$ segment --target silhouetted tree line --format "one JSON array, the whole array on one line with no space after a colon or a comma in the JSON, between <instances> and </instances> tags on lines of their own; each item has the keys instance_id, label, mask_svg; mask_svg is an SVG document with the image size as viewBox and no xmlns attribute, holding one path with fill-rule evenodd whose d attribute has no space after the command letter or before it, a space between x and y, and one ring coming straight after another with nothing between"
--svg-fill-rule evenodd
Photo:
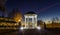
<instances>
[{"instance_id":1,"label":"silhouetted tree line","mask_svg":"<svg viewBox=\"0 0 60 35\"><path fill-rule=\"evenodd\" d=\"M0 0L0 10L3 14L2 13L2 17L4 17L7 11L7 7L6 9L5 4L7 0Z\"/></svg>"}]
</instances>

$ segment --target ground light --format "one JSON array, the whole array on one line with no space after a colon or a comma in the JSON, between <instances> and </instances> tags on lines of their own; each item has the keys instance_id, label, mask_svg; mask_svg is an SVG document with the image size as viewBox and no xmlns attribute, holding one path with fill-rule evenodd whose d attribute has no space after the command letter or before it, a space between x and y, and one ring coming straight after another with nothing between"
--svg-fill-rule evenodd
<instances>
[{"instance_id":1,"label":"ground light","mask_svg":"<svg viewBox=\"0 0 60 35\"><path fill-rule=\"evenodd\" d=\"M37 29L40 30L41 28L42 27L38 26Z\"/></svg>"},{"instance_id":2,"label":"ground light","mask_svg":"<svg viewBox=\"0 0 60 35\"><path fill-rule=\"evenodd\" d=\"M28 28L20 27L20 31L21 30L27 29ZM39 26L37 27L36 28L36 29L41 30L41 27ZM32 28L31 27L31 29L32 29Z\"/></svg>"},{"instance_id":3,"label":"ground light","mask_svg":"<svg viewBox=\"0 0 60 35\"><path fill-rule=\"evenodd\" d=\"M20 26L20 30L23 30L25 28L21 27Z\"/></svg>"}]
</instances>

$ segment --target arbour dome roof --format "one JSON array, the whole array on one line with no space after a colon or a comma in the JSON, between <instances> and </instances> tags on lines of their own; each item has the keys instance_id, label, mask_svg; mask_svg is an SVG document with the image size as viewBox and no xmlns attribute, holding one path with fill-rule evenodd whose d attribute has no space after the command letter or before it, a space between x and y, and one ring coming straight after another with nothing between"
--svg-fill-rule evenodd
<instances>
[{"instance_id":1,"label":"arbour dome roof","mask_svg":"<svg viewBox=\"0 0 60 35\"><path fill-rule=\"evenodd\" d=\"M31 11L30 11L25 14L37 14L35 12Z\"/></svg>"}]
</instances>

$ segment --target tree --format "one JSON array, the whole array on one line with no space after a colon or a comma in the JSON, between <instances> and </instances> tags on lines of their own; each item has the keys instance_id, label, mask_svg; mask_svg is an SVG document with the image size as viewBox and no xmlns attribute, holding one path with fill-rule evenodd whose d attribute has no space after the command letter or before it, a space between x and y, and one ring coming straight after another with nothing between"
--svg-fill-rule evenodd
<instances>
[{"instance_id":1,"label":"tree","mask_svg":"<svg viewBox=\"0 0 60 35\"><path fill-rule=\"evenodd\" d=\"M38 20L38 25L37 23L38 26L42 24L44 22L42 20Z\"/></svg>"},{"instance_id":2,"label":"tree","mask_svg":"<svg viewBox=\"0 0 60 35\"><path fill-rule=\"evenodd\" d=\"M21 21L22 17L22 15L18 8L14 9L16 8L14 8L11 13L9 13L8 17L13 18L16 22Z\"/></svg>"},{"instance_id":3,"label":"tree","mask_svg":"<svg viewBox=\"0 0 60 35\"><path fill-rule=\"evenodd\" d=\"M59 18L57 17L53 17L52 20L53 23L55 23L55 21L59 21Z\"/></svg>"},{"instance_id":4,"label":"tree","mask_svg":"<svg viewBox=\"0 0 60 35\"><path fill-rule=\"evenodd\" d=\"M7 0L0 0L0 12L1 10L3 14L1 15L4 16L5 15L6 9L5 4Z\"/></svg>"}]
</instances>

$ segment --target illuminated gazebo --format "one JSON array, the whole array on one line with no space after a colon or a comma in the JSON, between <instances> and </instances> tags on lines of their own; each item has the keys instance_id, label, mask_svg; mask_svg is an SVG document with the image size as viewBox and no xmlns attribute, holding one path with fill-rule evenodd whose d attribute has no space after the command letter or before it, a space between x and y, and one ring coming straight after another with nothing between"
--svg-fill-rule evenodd
<instances>
[{"instance_id":1,"label":"illuminated gazebo","mask_svg":"<svg viewBox=\"0 0 60 35\"><path fill-rule=\"evenodd\" d=\"M24 15L25 19L25 28L28 29L33 29L37 27L37 14L35 12L31 11L29 12L28 12Z\"/></svg>"}]
</instances>

